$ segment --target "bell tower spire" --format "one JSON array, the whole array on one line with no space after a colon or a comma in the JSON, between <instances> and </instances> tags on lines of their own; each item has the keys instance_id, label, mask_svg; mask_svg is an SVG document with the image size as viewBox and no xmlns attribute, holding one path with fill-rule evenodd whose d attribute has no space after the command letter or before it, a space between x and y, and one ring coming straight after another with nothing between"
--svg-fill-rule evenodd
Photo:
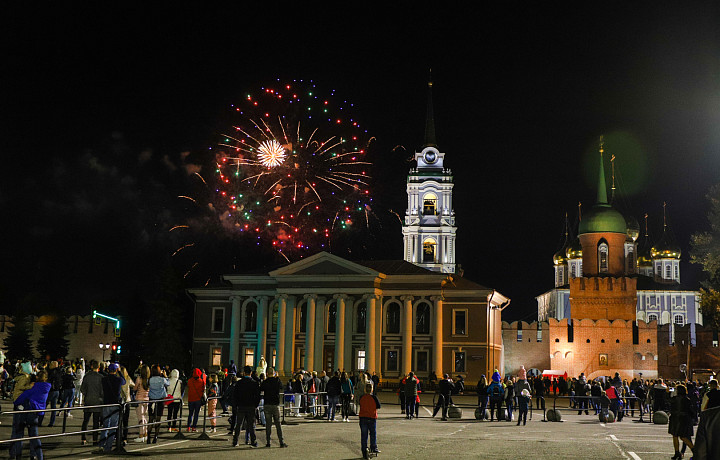
<instances>
[{"instance_id":1,"label":"bell tower spire","mask_svg":"<svg viewBox=\"0 0 720 460\"><path fill-rule=\"evenodd\" d=\"M426 269L443 273L456 273L455 247L456 231L452 192L454 187L452 171L444 166L445 153L439 151L436 144L434 118L432 100L432 78L428 82L428 100L425 131L425 142L421 151L415 153L414 158L416 166L410 170L407 181L408 205L403 226L404 250L404 259Z\"/></svg>"},{"instance_id":2,"label":"bell tower spire","mask_svg":"<svg viewBox=\"0 0 720 460\"><path fill-rule=\"evenodd\" d=\"M424 147L437 147L435 131L434 116L432 96L432 88L433 84L432 77L432 72L430 68L430 72L428 80L428 90L427 109L426 114L425 137L425 142Z\"/></svg>"}]
</instances>

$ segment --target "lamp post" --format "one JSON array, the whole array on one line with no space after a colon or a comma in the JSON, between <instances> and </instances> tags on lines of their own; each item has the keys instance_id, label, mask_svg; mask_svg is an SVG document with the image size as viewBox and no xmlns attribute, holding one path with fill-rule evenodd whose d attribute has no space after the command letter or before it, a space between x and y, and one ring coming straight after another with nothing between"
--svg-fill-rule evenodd
<instances>
[{"instance_id":1,"label":"lamp post","mask_svg":"<svg viewBox=\"0 0 720 460\"><path fill-rule=\"evenodd\" d=\"M110 344L108 343L102 344L104 343L99 343L99 348L102 350L103 354L102 360L104 363L105 359L105 351L110 348Z\"/></svg>"}]
</instances>

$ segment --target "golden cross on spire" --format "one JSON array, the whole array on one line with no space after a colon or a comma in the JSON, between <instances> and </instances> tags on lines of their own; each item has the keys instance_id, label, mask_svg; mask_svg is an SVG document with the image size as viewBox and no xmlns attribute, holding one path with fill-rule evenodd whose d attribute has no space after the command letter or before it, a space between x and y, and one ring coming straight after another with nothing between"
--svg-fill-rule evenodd
<instances>
[{"instance_id":1,"label":"golden cross on spire","mask_svg":"<svg viewBox=\"0 0 720 460\"><path fill-rule=\"evenodd\" d=\"M578 220L581 221L582 219L581 209L582 203L580 202L578 202L578 216L579 216Z\"/></svg>"},{"instance_id":2,"label":"golden cross on spire","mask_svg":"<svg viewBox=\"0 0 720 460\"><path fill-rule=\"evenodd\" d=\"M664 229L665 229L667 225L666 216L666 209L667 203L665 202L663 202L663 225Z\"/></svg>"},{"instance_id":3,"label":"golden cross on spire","mask_svg":"<svg viewBox=\"0 0 720 460\"><path fill-rule=\"evenodd\" d=\"M648 214L646 213L644 214L645 224L645 236L647 239L648 235Z\"/></svg>"},{"instance_id":4,"label":"golden cross on spire","mask_svg":"<svg viewBox=\"0 0 720 460\"><path fill-rule=\"evenodd\" d=\"M602 134L599 139L599 151L602 155L604 152L604 137Z\"/></svg>"}]
</instances>

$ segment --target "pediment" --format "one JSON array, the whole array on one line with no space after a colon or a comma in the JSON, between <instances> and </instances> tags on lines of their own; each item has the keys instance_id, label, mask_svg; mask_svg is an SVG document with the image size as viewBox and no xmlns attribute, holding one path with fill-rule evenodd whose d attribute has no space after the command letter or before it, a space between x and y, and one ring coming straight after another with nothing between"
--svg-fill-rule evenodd
<instances>
[{"instance_id":1,"label":"pediment","mask_svg":"<svg viewBox=\"0 0 720 460\"><path fill-rule=\"evenodd\" d=\"M284 276L293 276L354 275L378 276L379 272L326 252L322 252L268 273L273 277Z\"/></svg>"}]
</instances>

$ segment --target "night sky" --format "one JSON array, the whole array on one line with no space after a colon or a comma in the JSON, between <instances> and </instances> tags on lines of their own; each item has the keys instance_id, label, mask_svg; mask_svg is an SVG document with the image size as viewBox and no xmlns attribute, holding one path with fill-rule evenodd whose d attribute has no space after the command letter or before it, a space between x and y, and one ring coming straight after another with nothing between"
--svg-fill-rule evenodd
<instances>
[{"instance_id":1,"label":"night sky","mask_svg":"<svg viewBox=\"0 0 720 460\"><path fill-rule=\"evenodd\" d=\"M662 202L667 201L669 222L683 251L683 284L695 289L702 275L688 260L690 234L707 228L707 189L720 179L720 12L715 1L666 7L653 3L632 5L599 3L582 10L520 7L477 11L447 10L409 4L406 8L359 6L347 10L311 9L112 10L9 11L4 15L0 43L3 61L0 142L4 172L0 187L3 241L0 298L3 313L26 307L37 312L88 313L92 304L120 314L142 285L152 290L155 273L169 258L179 242L168 238L168 228L192 217L192 211L176 195L192 193L191 165L207 165L209 150L228 126L228 107L249 91L276 80L309 79L355 103L356 114L375 138L374 193L377 214L405 211L405 180L413 153L423 144L428 71L431 67L438 144L455 176L454 200L458 229L457 258L469 279L496 289L513 299L507 319L534 319L536 312L535 296L553 287L552 255L561 245L564 214L575 224L578 200L591 207L595 198L598 136L605 135L607 154L616 154L620 185L618 207L641 221L645 211L650 214L650 234L659 237L662 227ZM402 258L401 226L389 219L374 238L381 242L362 257ZM205 253L234 251L232 237L204 235ZM250 251L233 255L237 269L255 268L259 263ZM216 278L228 265L218 260ZM204 260L204 269L212 271L212 260ZM203 284L190 276L188 285Z\"/></svg>"}]
</instances>

